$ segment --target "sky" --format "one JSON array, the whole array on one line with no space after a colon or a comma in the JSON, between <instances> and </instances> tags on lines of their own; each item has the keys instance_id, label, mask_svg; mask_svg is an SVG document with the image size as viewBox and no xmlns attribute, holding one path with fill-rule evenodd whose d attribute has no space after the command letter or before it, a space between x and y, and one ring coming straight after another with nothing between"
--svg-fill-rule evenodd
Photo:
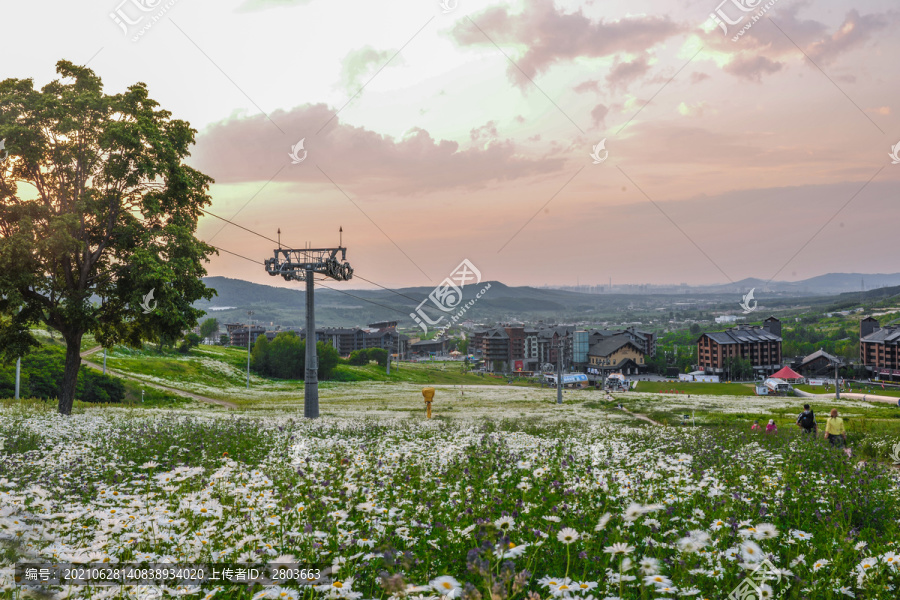
<instances>
[{"instance_id":1,"label":"sky","mask_svg":"<svg viewBox=\"0 0 900 600\"><path fill-rule=\"evenodd\" d=\"M111 94L143 81L160 105L199 131L188 163L214 178L208 210L256 232L298 248L336 246L341 238L356 274L390 288L437 285L466 258L488 279L512 285L593 285L609 283L712 284L745 279L799 280L830 272L899 272L900 172L900 80L898 72L900 10L894 0L711 0L610 0L598 1L394 0L386 2L331 0L52 0L3 5L3 49L0 77L32 78L39 88L55 78L55 61L67 59L95 70ZM207 265L208 273L269 284L296 286L268 276L259 262L273 255L273 242L211 217L203 217L196 236L224 250ZM358 278L340 287L372 287Z\"/></svg>"}]
</instances>

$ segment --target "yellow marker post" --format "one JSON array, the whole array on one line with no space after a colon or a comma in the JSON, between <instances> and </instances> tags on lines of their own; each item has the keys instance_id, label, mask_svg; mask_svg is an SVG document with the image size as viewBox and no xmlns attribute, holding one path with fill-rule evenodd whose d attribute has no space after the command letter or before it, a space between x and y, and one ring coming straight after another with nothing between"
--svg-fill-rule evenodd
<instances>
[{"instance_id":1,"label":"yellow marker post","mask_svg":"<svg viewBox=\"0 0 900 600\"><path fill-rule=\"evenodd\" d=\"M433 399L435 392L435 388L423 388L422 393L424 397L424 401L426 405L426 414L427 418L431 419L431 408Z\"/></svg>"}]
</instances>

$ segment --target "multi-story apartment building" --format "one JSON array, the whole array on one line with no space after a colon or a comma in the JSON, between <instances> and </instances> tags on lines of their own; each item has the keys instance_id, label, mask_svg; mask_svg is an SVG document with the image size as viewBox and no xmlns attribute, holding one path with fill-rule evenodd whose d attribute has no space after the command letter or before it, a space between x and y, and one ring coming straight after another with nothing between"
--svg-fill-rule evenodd
<instances>
[{"instance_id":1,"label":"multi-story apartment building","mask_svg":"<svg viewBox=\"0 0 900 600\"><path fill-rule=\"evenodd\" d=\"M481 353L481 357L490 369L496 360L503 361L505 369L513 370L538 371L545 365L556 365L559 356L565 369L574 366L580 368L588 364L587 353L589 348L606 339L619 336L629 341L644 355L652 356L656 351L656 334L631 328L624 330L578 330L574 325L544 327L540 324L538 328L515 326L504 326L496 329L478 330L471 335L470 352Z\"/></svg>"},{"instance_id":2,"label":"multi-story apartment building","mask_svg":"<svg viewBox=\"0 0 900 600\"><path fill-rule=\"evenodd\" d=\"M326 327L327 328L317 329L317 341L321 341L329 343L337 350L341 356L346 356L356 350L365 348L366 334L365 330L358 328L348 328Z\"/></svg>"},{"instance_id":3,"label":"multi-story apartment building","mask_svg":"<svg viewBox=\"0 0 900 600\"><path fill-rule=\"evenodd\" d=\"M508 370L510 358L510 336L504 328L497 328L486 331L482 338L482 357L487 368L494 368L494 364L501 363L501 370Z\"/></svg>"},{"instance_id":4,"label":"multi-story apartment building","mask_svg":"<svg viewBox=\"0 0 900 600\"><path fill-rule=\"evenodd\" d=\"M638 330L632 326L620 333L627 336L642 352L646 356L655 357L657 348L657 338L655 333Z\"/></svg>"},{"instance_id":5,"label":"multi-story apartment building","mask_svg":"<svg viewBox=\"0 0 900 600\"><path fill-rule=\"evenodd\" d=\"M518 368L521 369L525 358L526 338L524 327L510 326L511 327L503 327L509 338L509 353L508 360L514 364L518 364Z\"/></svg>"},{"instance_id":6,"label":"multi-story apartment building","mask_svg":"<svg viewBox=\"0 0 900 600\"><path fill-rule=\"evenodd\" d=\"M230 345L235 346L241 346L246 347L248 344L248 332L250 336L250 345L254 344L259 336L267 334L264 327L255 325L248 328L247 326L232 328L229 333L230 335Z\"/></svg>"},{"instance_id":7,"label":"multi-story apartment building","mask_svg":"<svg viewBox=\"0 0 900 600\"><path fill-rule=\"evenodd\" d=\"M860 360L867 370L882 379L891 379L900 377L900 325L881 327L879 321L869 316L860 322Z\"/></svg>"},{"instance_id":8,"label":"multi-story apartment building","mask_svg":"<svg viewBox=\"0 0 900 600\"><path fill-rule=\"evenodd\" d=\"M608 337L594 345L587 351L588 373L604 376L610 373L621 373L626 375L637 374L643 370L645 365L645 352L627 336L622 335Z\"/></svg>"},{"instance_id":9,"label":"multi-story apartment building","mask_svg":"<svg viewBox=\"0 0 900 600\"><path fill-rule=\"evenodd\" d=\"M524 328L525 342L525 360L531 362L536 362L538 358L538 348L537 339L539 330L534 328Z\"/></svg>"},{"instance_id":10,"label":"multi-story apartment building","mask_svg":"<svg viewBox=\"0 0 900 600\"><path fill-rule=\"evenodd\" d=\"M406 357L409 349L408 345L409 337L396 331L394 326L378 328L371 326L364 328L356 327L346 328L332 327L316 328L316 341L331 344L341 356L346 356L357 350L376 347L384 349L401 357ZM295 333L305 340L307 332L303 329L291 329L267 331L259 327L259 333L254 330L253 343L260 333L264 333L271 340L280 333L287 331ZM244 346L247 342L245 331L242 337L237 338L243 341ZM232 333L232 345L241 345L235 343L235 337ZM241 330L235 330L240 335Z\"/></svg>"},{"instance_id":11,"label":"multi-story apartment building","mask_svg":"<svg viewBox=\"0 0 900 600\"><path fill-rule=\"evenodd\" d=\"M709 373L724 373L726 361L730 358L738 357L749 360L758 375L766 375L774 373L782 367L782 351L781 322L773 316L765 321L763 326L739 326L720 332L705 333L697 340L698 356L698 367Z\"/></svg>"}]
</instances>

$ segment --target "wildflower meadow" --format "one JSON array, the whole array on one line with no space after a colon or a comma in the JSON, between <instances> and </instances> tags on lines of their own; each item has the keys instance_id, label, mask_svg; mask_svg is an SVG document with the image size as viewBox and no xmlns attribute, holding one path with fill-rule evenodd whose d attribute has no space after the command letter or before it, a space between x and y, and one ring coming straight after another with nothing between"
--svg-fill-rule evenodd
<instances>
[{"instance_id":1,"label":"wildflower meadow","mask_svg":"<svg viewBox=\"0 0 900 600\"><path fill-rule=\"evenodd\" d=\"M859 462L817 440L789 431L767 437L729 429L659 427L572 419L546 425L530 420L439 421L332 418L311 422L297 419L109 409L62 417L42 411L4 411L0 427L4 445L0 466L0 523L3 597L49 594L53 597L125 597L397 599L456 598L475 600L725 598L735 592L743 598L896 598L900 580L898 475L886 465ZM14 586L14 563L27 560L114 564L292 562L329 570L314 586L292 581L272 586Z\"/></svg>"}]
</instances>

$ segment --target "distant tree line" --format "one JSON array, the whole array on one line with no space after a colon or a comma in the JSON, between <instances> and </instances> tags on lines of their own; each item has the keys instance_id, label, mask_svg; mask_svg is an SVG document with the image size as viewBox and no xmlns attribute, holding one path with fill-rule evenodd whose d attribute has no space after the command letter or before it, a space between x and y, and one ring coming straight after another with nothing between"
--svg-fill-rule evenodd
<instances>
[{"instance_id":1,"label":"distant tree line","mask_svg":"<svg viewBox=\"0 0 900 600\"><path fill-rule=\"evenodd\" d=\"M58 400L63 382L66 355L64 348L46 345L38 348L22 357L21 361L20 388L20 397L48 400ZM119 403L125 398L125 387L120 379L106 375L82 365L80 369L74 398L85 402L98 403ZM15 394L15 362L0 365L0 398L13 398Z\"/></svg>"},{"instance_id":2,"label":"distant tree line","mask_svg":"<svg viewBox=\"0 0 900 600\"><path fill-rule=\"evenodd\" d=\"M833 355L852 360L859 358L859 331L853 328L838 328L831 330L825 330L815 327L808 327L801 324L784 332L783 353L784 357L805 356L822 349Z\"/></svg>"}]
</instances>

